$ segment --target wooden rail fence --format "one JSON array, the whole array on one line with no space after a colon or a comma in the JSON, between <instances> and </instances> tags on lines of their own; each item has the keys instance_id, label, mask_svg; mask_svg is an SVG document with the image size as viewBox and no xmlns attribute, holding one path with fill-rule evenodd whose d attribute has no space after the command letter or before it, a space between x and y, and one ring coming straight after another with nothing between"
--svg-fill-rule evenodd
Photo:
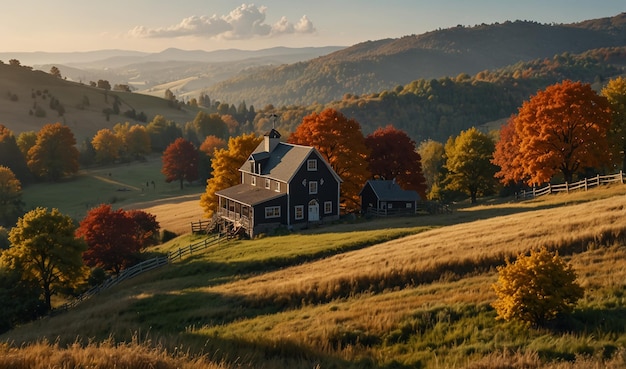
<instances>
[{"instance_id":1,"label":"wooden rail fence","mask_svg":"<svg viewBox=\"0 0 626 369\"><path fill-rule=\"evenodd\" d=\"M597 175L596 177L586 178L580 181L571 184L566 182L562 184L547 184L546 186L538 188L533 187L531 190L523 190L517 193L516 197L521 199L538 197L549 194L563 192L570 193L568 192L583 189L586 191L591 188L612 183L619 183L624 184L624 174L621 170L619 173L610 175L603 175L605 176Z\"/></svg>"},{"instance_id":2,"label":"wooden rail fence","mask_svg":"<svg viewBox=\"0 0 626 369\"><path fill-rule=\"evenodd\" d=\"M54 312L64 311L74 307L83 301L95 295L124 281L146 272L169 264L177 260L181 260L185 257L206 249L212 246L219 244L224 238L220 235L209 237L197 242L170 252L165 256L161 256L149 259L123 270L116 276L112 276L100 285L91 288L71 301L55 309Z\"/></svg>"}]
</instances>

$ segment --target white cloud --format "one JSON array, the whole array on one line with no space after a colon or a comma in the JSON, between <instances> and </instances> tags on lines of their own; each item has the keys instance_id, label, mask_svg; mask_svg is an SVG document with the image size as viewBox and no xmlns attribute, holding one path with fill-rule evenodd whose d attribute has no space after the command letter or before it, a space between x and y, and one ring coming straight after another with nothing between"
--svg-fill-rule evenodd
<instances>
[{"instance_id":1,"label":"white cloud","mask_svg":"<svg viewBox=\"0 0 626 369\"><path fill-rule=\"evenodd\" d=\"M131 37L142 38L171 38L189 36L230 39L248 39L259 36L274 36L299 33L314 33L315 29L311 21L304 15L295 25L284 16L274 25L266 24L266 7L258 7L253 4L244 4L232 10L229 14L220 16L214 15L210 17L206 16L193 16L183 19L180 23L168 27L156 28L147 28L143 26L137 26L127 32Z\"/></svg>"}]
</instances>

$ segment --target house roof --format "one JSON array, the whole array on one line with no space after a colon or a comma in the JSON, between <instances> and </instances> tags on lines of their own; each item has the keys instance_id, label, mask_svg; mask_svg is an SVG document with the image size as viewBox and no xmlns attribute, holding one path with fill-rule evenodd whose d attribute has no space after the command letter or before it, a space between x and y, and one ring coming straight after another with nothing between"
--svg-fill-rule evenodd
<instances>
[{"instance_id":1,"label":"house roof","mask_svg":"<svg viewBox=\"0 0 626 369\"><path fill-rule=\"evenodd\" d=\"M239 184L216 192L216 194L222 197L242 203L246 205L253 206L274 199L284 196L286 196L286 193L281 193L266 189L259 186L254 186L247 184Z\"/></svg>"},{"instance_id":2,"label":"house roof","mask_svg":"<svg viewBox=\"0 0 626 369\"><path fill-rule=\"evenodd\" d=\"M250 156L254 161L268 160L263 163L261 175L283 182L288 183L313 152L315 152L320 160L327 166L338 181L343 182L340 178L314 147L290 144L279 142L272 151L268 153L264 142L261 142ZM240 167L240 171L250 173L250 168L247 161Z\"/></svg>"},{"instance_id":3,"label":"house roof","mask_svg":"<svg viewBox=\"0 0 626 369\"><path fill-rule=\"evenodd\" d=\"M421 196L415 191L402 189L396 182L395 180L368 180L361 192L369 185L372 189L380 201L419 201Z\"/></svg>"}]
</instances>

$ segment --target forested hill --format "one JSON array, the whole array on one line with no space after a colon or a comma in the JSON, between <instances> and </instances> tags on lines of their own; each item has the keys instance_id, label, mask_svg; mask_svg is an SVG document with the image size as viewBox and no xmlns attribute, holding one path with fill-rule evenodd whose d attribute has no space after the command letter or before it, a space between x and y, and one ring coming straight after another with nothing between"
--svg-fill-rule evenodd
<instances>
[{"instance_id":1,"label":"forested hill","mask_svg":"<svg viewBox=\"0 0 626 369\"><path fill-rule=\"evenodd\" d=\"M249 70L233 78L203 90L213 99L224 101L245 101L256 106L271 104L277 106L294 104L307 106L316 103L325 103L340 99L347 93L357 95L390 89L407 84L415 80L457 76L462 73L473 74L539 58L549 58L562 53L582 53L588 50L626 45L626 12L614 17L592 20L574 24L549 25L528 21L518 21L468 27L460 26L400 38L364 42L313 60L272 68Z\"/></svg>"}]
</instances>

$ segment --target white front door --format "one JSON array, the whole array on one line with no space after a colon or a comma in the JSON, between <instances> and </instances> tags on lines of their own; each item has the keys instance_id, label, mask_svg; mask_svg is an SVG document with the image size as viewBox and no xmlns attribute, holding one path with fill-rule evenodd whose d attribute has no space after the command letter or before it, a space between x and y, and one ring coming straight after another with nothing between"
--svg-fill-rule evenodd
<instances>
[{"instance_id":1,"label":"white front door","mask_svg":"<svg viewBox=\"0 0 626 369\"><path fill-rule=\"evenodd\" d=\"M308 205L308 221L314 222L315 221L319 221L319 203L315 200L311 200Z\"/></svg>"}]
</instances>

